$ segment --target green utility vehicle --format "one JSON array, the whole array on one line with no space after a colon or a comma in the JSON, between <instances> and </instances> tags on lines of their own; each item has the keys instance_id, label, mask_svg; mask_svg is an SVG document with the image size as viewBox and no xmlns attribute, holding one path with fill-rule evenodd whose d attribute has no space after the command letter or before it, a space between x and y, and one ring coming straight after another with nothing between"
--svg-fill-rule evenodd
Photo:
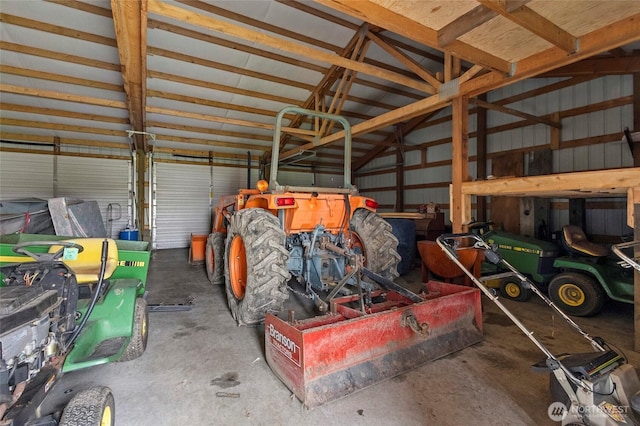
<instances>
[{"instance_id":1,"label":"green utility vehicle","mask_svg":"<svg viewBox=\"0 0 640 426\"><path fill-rule=\"evenodd\" d=\"M475 230L489 244L496 245L501 255L518 270L530 278L540 287L547 290L550 298L562 311L575 316L590 316L598 314L608 299L626 303L633 303L634 285L633 271L620 266L620 262L610 254L606 247L589 242L581 228L571 225L565 225L557 238L559 244L495 230L481 232L487 229L486 225L474 225ZM530 288L513 275L506 274L499 282L492 285L500 288L501 296L518 301L527 301L532 294ZM495 266L483 263L483 272L495 273Z\"/></svg>"},{"instance_id":2,"label":"green utility vehicle","mask_svg":"<svg viewBox=\"0 0 640 426\"><path fill-rule=\"evenodd\" d=\"M14 234L0 236L0 377L0 423L10 425L34 424L58 425L108 425L114 423L114 398L107 387L96 387L74 394L55 386L64 373L110 362L130 360L141 356L146 347L148 332L147 304L144 297L150 254L145 243L98 238L73 238L45 235Z\"/></svg>"}]
</instances>

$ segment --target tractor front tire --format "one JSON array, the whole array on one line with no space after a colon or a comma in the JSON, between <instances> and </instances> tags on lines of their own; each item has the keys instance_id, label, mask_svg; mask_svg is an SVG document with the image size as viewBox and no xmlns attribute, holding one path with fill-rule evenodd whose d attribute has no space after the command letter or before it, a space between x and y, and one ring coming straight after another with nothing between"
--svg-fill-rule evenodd
<instances>
[{"instance_id":1,"label":"tractor front tire","mask_svg":"<svg viewBox=\"0 0 640 426\"><path fill-rule=\"evenodd\" d=\"M501 296L507 299L516 301L520 302L524 302L530 299L532 294L532 290L528 288L524 288L521 281L515 277L507 277L502 280L500 284L500 292Z\"/></svg>"},{"instance_id":2,"label":"tractor front tire","mask_svg":"<svg viewBox=\"0 0 640 426\"><path fill-rule=\"evenodd\" d=\"M207 275L210 282L215 285L219 285L224 283L224 264L225 234L221 232L214 232L208 236L205 255L205 260Z\"/></svg>"},{"instance_id":3,"label":"tractor front tire","mask_svg":"<svg viewBox=\"0 0 640 426\"><path fill-rule=\"evenodd\" d=\"M593 278L583 274L572 272L565 272L554 277L549 284L548 292L550 298L561 310L570 315L583 317L592 316L598 313L602 308L607 300L607 295L598 282Z\"/></svg>"},{"instance_id":4,"label":"tractor front tire","mask_svg":"<svg viewBox=\"0 0 640 426\"><path fill-rule=\"evenodd\" d=\"M354 213L350 224L350 228L354 235L354 245L356 249L361 249L365 259L365 264L366 268L379 275L392 281L399 276L397 268L401 258L397 251L398 243L397 238L393 235L391 225L386 221L375 213L365 209L357 209Z\"/></svg>"},{"instance_id":5,"label":"tractor front tire","mask_svg":"<svg viewBox=\"0 0 640 426\"><path fill-rule=\"evenodd\" d=\"M113 395L109 388L100 386L102 387L94 387L83 391L74 396L64 410L58 426L113 426L115 423L115 403Z\"/></svg>"},{"instance_id":6,"label":"tractor front tire","mask_svg":"<svg viewBox=\"0 0 640 426\"><path fill-rule=\"evenodd\" d=\"M239 325L254 325L263 322L267 313L279 312L288 296L287 282L291 278L287 266L289 254L285 247L285 235L276 216L266 210L255 208L240 210L232 216L227 231L225 258L225 284L228 303L232 315Z\"/></svg>"},{"instance_id":7,"label":"tractor front tire","mask_svg":"<svg viewBox=\"0 0 640 426\"><path fill-rule=\"evenodd\" d=\"M133 360L141 356L146 349L148 338L148 316L147 303L145 299L138 297L135 302L133 324L133 333L129 342L122 356L119 360L121 362Z\"/></svg>"}]
</instances>

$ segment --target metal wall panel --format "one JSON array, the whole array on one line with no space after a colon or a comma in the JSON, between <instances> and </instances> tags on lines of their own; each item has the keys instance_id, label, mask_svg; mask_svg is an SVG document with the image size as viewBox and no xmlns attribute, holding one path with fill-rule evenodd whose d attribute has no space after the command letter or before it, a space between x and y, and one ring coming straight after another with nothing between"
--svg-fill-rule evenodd
<instances>
[{"instance_id":1,"label":"metal wall panel","mask_svg":"<svg viewBox=\"0 0 640 426\"><path fill-rule=\"evenodd\" d=\"M129 194L128 185L130 162L122 160L110 159L59 156L57 168L58 180L54 197L64 197L89 201L94 200L98 202L108 236L118 238L119 232L128 225L127 205ZM112 204L112 217L108 216L108 204ZM118 203L121 207L121 217L117 221L118 213ZM131 225L135 225L132 220Z\"/></svg>"},{"instance_id":2,"label":"metal wall panel","mask_svg":"<svg viewBox=\"0 0 640 426\"><path fill-rule=\"evenodd\" d=\"M211 215L221 196L237 194L238 190L247 186L247 172L245 168L182 164L155 162L155 169L155 240L153 244L155 249L182 248L190 246L190 234L209 234L211 230ZM251 169L251 183L254 188L258 178L258 171Z\"/></svg>"},{"instance_id":3,"label":"metal wall panel","mask_svg":"<svg viewBox=\"0 0 640 426\"><path fill-rule=\"evenodd\" d=\"M36 154L31 154L7 152L0 152L0 199L4 200L20 198L38 198L47 199L53 197L53 165L52 156Z\"/></svg>"},{"instance_id":4,"label":"metal wall panel","mask_svg":"<svg viewBox=\"0 0 640 426\"><path fill-rule=\"evenodd\" d=\"M342 173L329 174L327 173L316 173L315 178L316 186L323 187L328 187L333 188L342 187L344 184L344 178ZM356 182L352 182L353 185Z\"/></svg>"},{"instance_id":5,"label":"metal wall panel","mask_svg":"<svg viewBox=\"0 0 640 426\"><path fill-rule=\"evenodd\" d=\"M182 164L154 162L156 181L156 238L154 245L156 249L183 248L190 246L191 234L209 234L211 230L211 207L216 205L220 196L236 194L239 189L247 186L247 169L235 167L216 167ZM252 172L252 185L255 185L257 174Z\"/></svg>"},{"instance_id":6,"label":"metal wall panel","mask_svg":"<svg viewBox=\"0 0 640 426\"><path fill-rule=\"evenodd\" d=\"M32 197L46 199L57 197L64 197L81 200L98 202L105 227L113 231L108 235L117 239L120 230L127 226L127 202L129 193L127 185L129 166L127 161L111 159L85 158L36 154L3 152L0 156L0 198L4 199ZM110 228L107 213L109 203L119 203L122 207L122 219L112 221ZM117 207L112 211L116 219Z\"/></svg>"}]
</instances>

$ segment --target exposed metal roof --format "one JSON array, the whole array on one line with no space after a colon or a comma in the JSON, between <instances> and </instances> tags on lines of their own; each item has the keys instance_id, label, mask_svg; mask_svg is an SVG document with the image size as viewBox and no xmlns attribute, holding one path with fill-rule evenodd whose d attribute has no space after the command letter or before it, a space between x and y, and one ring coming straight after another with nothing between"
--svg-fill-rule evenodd
<instances>
[{"instance_id":1,"label":"exposed metal roof","mask_svg":"<svg viewBox=\"0 0 640 426\"><path fill-rule=\"evenodd\" d=\"M2 140L107 147L127 147L202 156L218 161L246 157L246 151L259 158L270 151L274 116L283 106L296 105L345 115L354 127L354 166L359 167L395 143L399 134L410 132L459 95L472 96L597 55L626 58L640 39L640 3L636 0L595 1L405 0L320 0L316 2L272 1L165 2L156 0L87 2L71 0L35 1L3 0L1 6L1 128ZM342 155L337 135L322 135L313 162L328 165L341 161ZM281 151L310 150L313 144L304 134L283 140ZM311 124L291 117L286 125L307 127ZM156 140L143 136L142 132L153 134Z\"/></svg>"}]
</instances>

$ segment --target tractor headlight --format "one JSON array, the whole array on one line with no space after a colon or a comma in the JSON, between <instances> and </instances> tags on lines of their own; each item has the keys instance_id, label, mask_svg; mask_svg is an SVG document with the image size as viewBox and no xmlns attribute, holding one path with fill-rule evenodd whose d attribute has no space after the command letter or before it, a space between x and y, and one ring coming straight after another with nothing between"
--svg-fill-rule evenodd
<instances>
[{"instance_id":1,"label":"tractor headlight","mask_svg":"<svg viewBox=\"0 0 640 426\"><path fill-rule=\"evenodd\" d=\"M267 191L269 187L269 183L265 180L259 180L256 185L256 189L260 192L263 193Z\"/></svg>"}]
</instances>

